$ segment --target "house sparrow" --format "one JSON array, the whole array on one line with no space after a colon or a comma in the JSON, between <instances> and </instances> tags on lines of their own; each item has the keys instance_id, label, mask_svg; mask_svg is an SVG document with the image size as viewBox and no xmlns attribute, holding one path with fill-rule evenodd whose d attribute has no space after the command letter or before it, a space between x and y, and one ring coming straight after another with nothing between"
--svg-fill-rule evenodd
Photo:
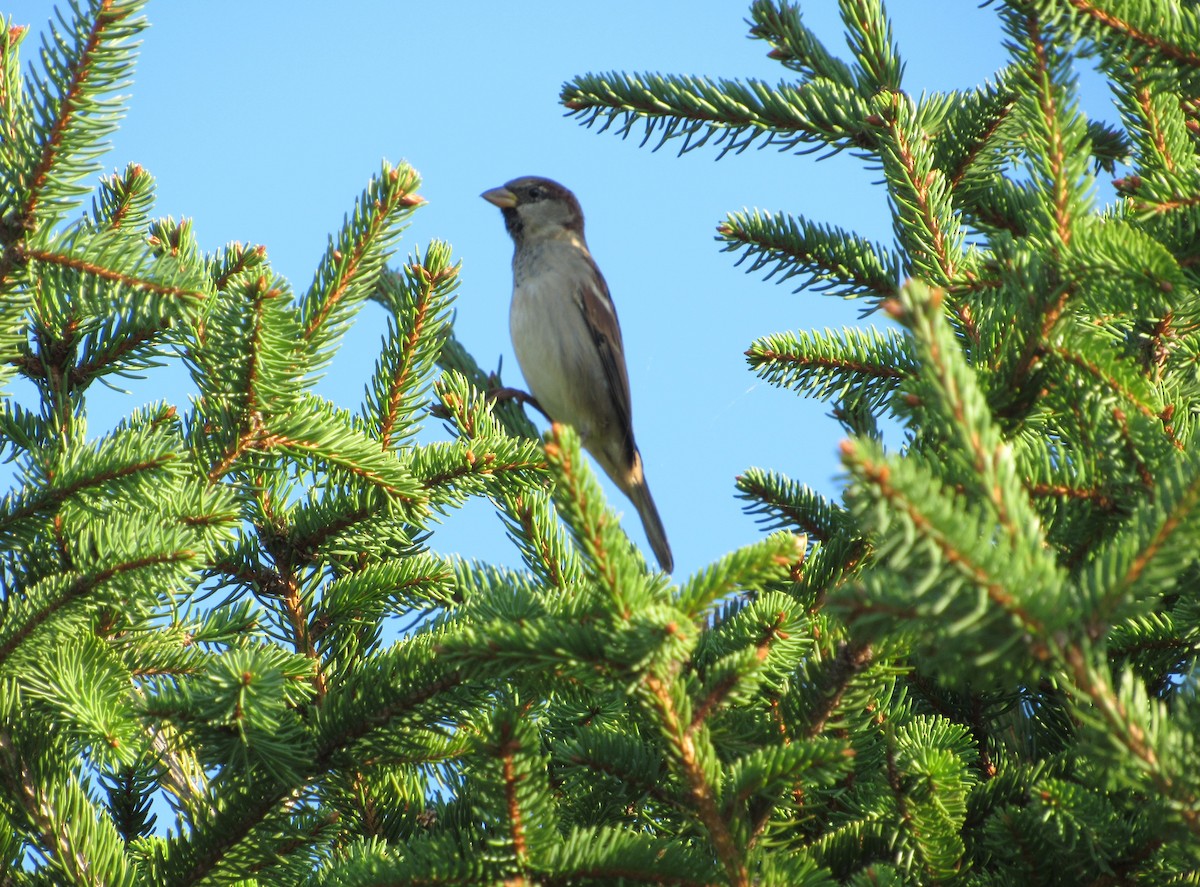
<instances>
[{"instance_id":1,"label":"house sparrow","mask_svg":"<svg viewBox=\"0 0 1200 887\"><path fill-rule=\"evenodd\" d=\"M587 450L636 507L660 567L670 573L674 563L664 529L644 477L642 461L633 437L630 390L618 318L606 284L585 243L583 211L573 193L554 181L538 177L522 177L480 195L500 209L515 246L513 261L513 296L510 311L510 329L515 353L531 393L552 420L573 426Z\"/></svg>"}]
</instances>

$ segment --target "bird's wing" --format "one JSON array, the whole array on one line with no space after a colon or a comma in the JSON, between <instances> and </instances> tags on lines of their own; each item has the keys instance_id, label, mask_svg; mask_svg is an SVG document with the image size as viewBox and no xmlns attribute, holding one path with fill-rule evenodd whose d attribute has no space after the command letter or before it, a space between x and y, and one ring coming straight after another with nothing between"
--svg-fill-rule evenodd
<instances>
[{"instance_id":1,"label":"bird's wing","mask_svg":"<svg viewBox=\"0 0 1200 887\"><path fill-rule=\"evenodd\" d=\"M588 256L594 274L589 282L580 288L579 298L583 316L601 359L605 378L624 439L627 460L632 461L635 448L633 440L631 410L631 397L621 333L617 316L607 285L601 273Z\"/></svg>"}]
</instances>

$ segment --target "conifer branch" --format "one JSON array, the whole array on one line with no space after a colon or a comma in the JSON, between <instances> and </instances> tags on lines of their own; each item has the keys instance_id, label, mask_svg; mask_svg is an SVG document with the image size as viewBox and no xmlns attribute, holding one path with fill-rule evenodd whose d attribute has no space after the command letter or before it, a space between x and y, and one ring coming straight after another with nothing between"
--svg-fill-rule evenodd
<instances>
[{"instance_id":1,"label":"conifer branch","mask_svg":"<svg viewBox=\"0 0 1200 887\"><path fill-rule=\"evenodd\" d=\"M1068 149L1059 119L1066 109L1059 108L1059 97L1045 35L1038 16L1031 13L1025 19L1025 29L1036 65L1029 75L1037 90L1036 100L1042 116L1043 134L1048 138L1044 155L1049 167L1048 178L1052 192L1054 231L1059 243L1064 247L1069 245L1075 218L1072 205L1073 183L1067 173Z\"/></svg>"},{"instance_id":2,"label":"conifer branch","mask_svg":"<svg viewBox=\"0 0 1200 887\"><path fill-rule=\"evenodd\" d=\"M508 836L518 867L522 870L527 869L529 849L526 840L526 825L518 795L518 783L524 777L517 772L514 756L521 748L508 731L512 724L506 721L501 727L497 751L501 757L502 769L502 779L509 832Z\"/></svg>"},{"instance_id":3,"label":"conifer branch","mask_svg":"<svg viewBox=\"0 0 1200 887\"><path fill-rule=\"evenodd\" d=\"M92 170L92 163L78 161L73 155L80 152L81 142L92 143L114 128L113 113L95 115L99 94L118 87L128 65L122 50L128 51L126 41L142 27L142 21L129 19L141 8L143 0L93 0L93 15L75 25L77 43L69 48L63 47L46 55L47 73L53 78L56 74L64 78L58 96L48 97L43 113L49 118L40 121L40 145L31 165L19 176L22 198L14 211L23 226L31 230L38 226L43 204L53 199L49 192L53 184L63 188ZM0 265L0 278L7 280L10 268Z\"/></svg>"},{"instance_id":4,"label":"conifer branch","mask_svg":"<svg viewBox=\"0 0 1200 887\"><path fill-rule=\"evenodd\" d=\"M683 723L672 696L672 691L663 680L653 674L647 674L642 681L647 690L661 721L662 729L682 770L692 804L712 844L714 851L728 878L728 883L734 887L749 887L749 876L734 839L717 805L714 789L709 783L699 758L693 729Z\"/></svg>"},{"instance_id":5,"label":"conifer branch","mask_svg":"<svg viewBox=\"0 0 1200 887\"><path fill-rule=\"evenodd\" d=\"M586 754L583 750L574 749L565 760L589 773L599 773L625 784L638 795L652 798L664 805L681 809L681 798L671 789L675 786L660 779L638 779L625 767L620 765L611 757L599 754Z\"/></svg>"},{"instance_id":6,"label":"conifer branch","mask_svg":"<svg viewBox=\"0 0 1200 887\"><path fill-rule=\"evenodd\" d=\"M120 464L112 468L99 470L94 473L83 473L76 479L61 486L48 486L37 492L26 491L24 495L8 497L0 506L0 538L13 531L22 522L32 518L51 514L69 499L90 490L101 491L114 482L166 467L179 458L175 453L161 452L152 458L140 462Z\"/></svg>"},{"instance_id":7,"label":"conifer branch","mask_svg":"<svg viewBox=\"0 0 1200 887\"><path fill-rule=\"evenodd\" d=\"M795 576L803 566L808 539L788 532L778 532L765 539L732 552L687 580L680 588L677 595L678 606L693 619L701 618L703 611L714 603L740 590L756 588L768 583Z\"/></svg>"},{"instance_id":8,"label":"conifer branch","mask_svg":"<svg viewBox=\"0 0 1200 887\"><path fill-rule=\"evenodd\" d=\"M19 624L13 629L10 624L17 620L9 613L5 627L7 637L0 641L0 666L38 629L46 624L57 614L67 607L94 594L107 583L118 577L151 567L192 562L198 557L198 552L185 548L173 551L165 551L112 564L106 568L80 575L65 584L57 594L28 613L22 613Z\"/></svg>"},{"instance_id":9,"label":"conifer branch","mask_svg":"<svg viewBox=\"0 0 1200 887\"><path fill-rule=\"evenodd\" d=\"M310 630L308 609L290 567L282 572L284 591L280 598L291 630L293 643L297 652L311 660L314 668L312 682L317 703L323 700L328 688L327 679Z\"/></svg>"},{"instance_id":10,"label":"conifer branch","mask_svg":"<svg viewBox=\"0 0 1200 887\"><path fill-rule=\"evenodd\" d=\"M810 142L838 151L849 147L869 151L877 148L877 137L865 122L868 114L864 100L852 89L827 81L812 81L799 87L784 82L773 88L760 81L711 80L697 77L609 73L602 75L584 75L563 86L560 102L588 128L600 122L602 132L620 121L617 132L626 137L640 119L646 126L643 145L658 131L657 149L673 138L683 138L680 154L699 148L711 141L721 148L720 157L731 151L740 152L762 138L761 147L775 145L785 151Z\"/></svg>"},{"instance_id":11,"label":"conifer branch","mask_svg":"<svg viewBox=\"0 0 1200 887\"><path fill-rule=\"evenodd\" d=\"M315 457L352 475L368 482L398 499L414 504L421 503L424 499L409 482L402 485L394 479L399 472L384 472L381 462L373 465L330 448L325 441L313 439L300 439L280 434L266 436L258 442L263 449L278 449L303 459Z\"/></svg>"},{"instance_id":12,"label":"conifer branch","mask_svg":"<svg viewBox=\"0 0 1200 887\"><path fill-rule=\"evenodd\" d=\"M805 332L775 334L756 340L746 352L747 362L759 376L777 386L802 391L810 396L825 399L837 399L847 397L872 406L886 402L913 373L915 366L909 342L896 334L847 328L837 334L827 331L822 335Z\"/></svg>"},{"instance_id":13,"label":"conifer branch","mask_svg":"<svg viewBox=\"0 0 1200 887\"><path fill-rule=\"evenodd\" d=\"M356 203L354 214L345 224L336 242L331 240L313 283L301 303L302 334L317 352L324 352L350 319L349 311L370 294L403 218L426 200L412 192L419 186L420 178L412 168L403 164L394 168L385 163L381 174L373 180Z\"/></svg>"},{"instance_id":14,"label":"conifer branch","mask_svg":"<svg viewBox=\"0 0 1200 887\"><path fill-rule=\"evenodd\" d=\"M1168 143L1164 130L1164 122L1154 105L1149 87L1141 84L1135 91L1135 100L1140 109L1149 129L1149 136L1164 167L1168 173L1175 173L1177 166L1177 161Z\"/></svg>"},{"instance_id":15,"label":"conifer branch","mask_svg":"<svg viewBox=\"0 0 1200 887\"><path fill-rule=\"evenodd\" d=\"M1063 283L1054 274L1048 283L1046 295L1049 300L1041 315L1040 322L1027 332L1020 354L1012 373L1013 387L1018 389L1023 386L1028 378L1045 354L1046 345L1067 309L1075 294L1075 287L1070 283Z\"/></svg>"},{"instance_id":16,"label":"conifer branch","mask_svg":"<svg viewBox=\"0 0 1200 887\"><path fill-rule=\"evenodd\" d=\"M545 459L535 458L522 458L500 461L495 452L476 453L473 448L467 448L462 451L462 463L431 474L416 474L416 479L425 489L431 491L443 487L452 486L461 479L481 476L486 477L530 470L544 469L546 465Z\"/></svg>"},{"instance_id":17,"label":"conifer branch","mask_svg":"<svg viewBox=\"0 0 1200 887\"><path fill-rule=\"evenodd\" d=\"M561 527L553 520L549 493L532 488L517 491L501 490L498 500L512 528L511 535L520 547L527 564L552 588L566 588L574 578L576 571L570 547L564 543ZM525 429L495 416L497 411L504 409L488 399L480 397L476 388L467 386L467 379L455 370L448 370L435 388L439 401L461 435L468 440L485 440L492 435L499 434L502 425L507 433L512 434ZM530 439L536 439L529 421L518 411L523 426L528 426ZM477 380L483 376L472 363Z\"/></svg>"},{"instance_id":18,"label":"conifer branch","mask_svg":"<svg viewBox=\"0 0 1200 887\"><path fill-rule=\"evenodd\" d=\"M389 607L380 607L381 611L397 607L398 603L410 604L419 601L448 605L456 601L456 578L451 565L433 556L415 556L401 561L390 561L370 566L337 578L324 587L319 603L309 621L309 629L314 642L320 643L347 611L359 612L363 607L357 603L359 590L383 590L388 594Z\"/></svg>"},{"instance_id":19,"label":"conifer branch","mask_svg":"<svg viewBox=\"0 0 1200 887\"><path fill-rule=\"evenodd\" d=\"M820 736L825 730L828 722L840 705L853 680L872 663L874 655L869 645L844 641L839 647L836 655L822 672L823 685L821 689L819 707L806 713L808 723L803 735L810 739Z\"/></svg>"},{"instance_id":20,"label":"conifer branch","mask_svg":"<svg viewBox=\"0 0 1200 887\"><path fill-rule=\"evenodd\" d=\"M417 430L420 412L417 408L450 329L450 307L453 290L458 286L459 264L450 264L450 252L447 245L434 241L423 254L415 254L405 266L401 275L383 271L375 295L391 311L397 327L391 328L368 393L367 413L385 450L397 447Z\"/></svg>"},{"instance_id":21,"label":"conifer branch","mask_svg":"<svg viewBox=\"0 0 1200 887\"><path fill-rule=\"evenodd\" d=\"M1118 507L1110 491L1103 488L1074 487L1063 484L1036 483L1027 487L1031 496L1040 497L1054 497L1087 501L1093 503L1098 508L1104 511L1111 511Z\"/></svg>"},{"instance_id":22,"label":"conifer branch","mask_svg":"<svg viewBox=\"0 0 1200 887\"><path fill-rule=\"evenodd\" d=\"M707 693L696 702L687 730L693 732L701 728L717 708L724 704L744 676L731 670L724 678L709 688ZM778 612L771 623L761 627L759 636L753 641L754 659L761 663L765 661L770 654L772 646L776 641L788 639L789 635L784 629L787 623L787 613Z\"/></svg>"},{"instance_id":23,"label":"conifer branch","mask_svg":"<svg viewBox=\"0 0 1200 887\"><path fill-rule=\"evenodd\" d=\"M1112 407L1111 415L1118 429L1120 440L1133 467L1143 486L1148 490L1154 490L1156 485L1154 476L1141 453L1137 444L1136 436L1126 413L1118 407Z\"/></svg>"},{"instance_id":24,"label":"conifer branch","mask_svg":"<svg viewBox=\"0 0 1200 887\"><path fill-rule=\"evenodd\" d=\"M8 730L0 729L0 781L10 798L18 799L23 812L35 829L42 848L53 861L53 865L71 878L73 883L101 887L129 879L129 867L123 855L104 852L95 833L99 832L110 839L114 831L109 823L102 821L91 827L78 816L86 805L86 791L73 774L56 786L47 785L43 768L32 764L19 748L14 736Z\"/></svg>"},{"instance_id":25,"label":"conifer branch","mask_svg":"<svg viewBox=\"0 0 1200 887\"><path fill-rule=\"evenodd\" d=\"M266 259L266 249L263 245L251 246L236 243L227 248L220 264L213 263L213 287L216 292L224 292L236 276L257 269Z\"/></svg>"},{"instance_id":26,"label":"conifer branch","mask_svg":"<svg viewBox=\"0 0 1200 887\"><path fill-rule=\"evenodd\" d=\"M202 290L157 282L141 276L126 274L108 265L89 261L82 257L26 245L16 250L21 259L31 259L93 276L101 280L110 281L132 289L158 295L164 295L191 300L202 300L207 296Z\"/></svg>"},{"instance_id":27,"label":"conifer branch","mask_svg":"<svg viewBox=\"0 0 1200 887\"><path fill-rule=\"evenodd\" d=\"M783 476L753 468L736 478L736 483L740 496L751 503L743 507L749 513L762 514L760 520L773 528L787 525L800 529L812 542L826 542L851 531L850 519L842 508L826 500L814 491Z\"/></svg>"},{"instance_id":28,"label":"conifer branch","mask_svg":"<svg viewBox=\"0 0 1200 887\"><path fill-rule=\"evenodd\" d=\"M529 544L523 547L539 574L545 578L550 587L562 589L569 583L568 573L564 572L560 558L555 556L556 549L560 548L559 541L551 536L545 522L540 519L547 509L550 499L548 494L527 493L504 497L506 512L519 529L519 538L529 540Z\"/></svg>"},{"instance_id":29,"label":"conifer branch","mask_svg":"<svg viewBox=\"0 0 1200 887\"><path fill-rule=\"evenodd\" d=\"M379 434L382 447L387 450L391 445L392 433L402 415L401 411L414 369L417 345L421 339L426 324L429 320L430 297L439 281L422 266L413 264L410 269L418 275L421 283L411 325L402 340L399 351L400 355L390 383ZM457 271L453 268L452 275Z\"/></svg>"},{"instance_id":30,"label":"conifer branch","mask_svg":"<svg viewBox=\"0 0 1200 887\"><path fill-rule=\"evenodd\" d=\"M771 0L754 0L751 7L751 20L750 37L768 42L772 47L768 57L810 78L825 78L851 89L856 87L855 77L849 66L831 54L808 27L803 24L799 7L788 3L776 3Z\"/></svg>"},{"instance_id":31,"label":"conifer branch","mask_svg":"<svg viewBox=\"0 0 1200 887\"><path fill-rule=\"evenodd\" d=\"M756 210L752 212L731 213L717 228L719 237L726 242L725 251L741 251L737 264L752 259L747 272L752 273L770 265L766 280L778 275L778 284L800 276L796 290L810 288L829 291L843 298L870 296L882 299L895 294L900 273L900 258L883 248L836 228L781 214L765 214Z\"/></svg>"},{"instance_id":32,"label":"conifer branch","mask_svg":"<svg viewBox=\"0 0 1200 887\"><path fill-rule=\"evenodd\" d=\"M1016 100L1016 95L1010 90L997 88L991 96L992 105L983 125L961 152L955 164L945 170L952 190L957 191L971 173L991 141L1001 130L1006 121L1010 119Z\"/></svg>"},{"instance_id":33,"label":"conifer branch","mask_svg":"<svg viewBox=\"0 0 1200 887\"><path fill-rule=\"evenodd\" d=\"M1172 778L1166 762L1161 760L1142 726L1147 713L1130 711L1105 675L1095 670L1078 645L1071 645L1062 651L1064 665L1076 688L1085 695L1107 729L1107 739L1116 741L1137 759L1157 789L1174 802L1180 819L1193 836L1200 838L1200 799L1181 781Z\"/></svg>"},{"instance_id":34,"label":"conifer branch","mask_svg":"<svg viewBox=\"0 0 1200 887\"><path fill-rule=\"evenodd\" d=\"M858 89L865 94L900 91L903 65L893 39L891 24L880 0L843 0L840 4L843 21L847 28L848 40L859 64Z\"/></svg>"},{"instance_id":35,"label":"conifer branch","mask_svg":"<svg viewBox=\"0 0 1200 887\"><path fill-rule=\"evenodd\" d=\"M982 590L997 609L1012 618L1020 630L1032 636L1044 636L1046 627L1035 613L1013 594L1005 575L1001 574L995 563L985 564L980 552L973 551L960 544L964 540L951 538L945 520L936 518L925 510L924 503L915 500L908 489L894 483L893 466L881 459L856 440L844 440L840 446L843 461L851 471L868 483L874 492L933 546L949 569L966 577L976 587ZM1031 595L1031 589L1024 589L1026 596Z\"/></svg>"},{"instance_id":36,"label":"conifer branch","mask_svg":"<svg viewBox=\"0 0 1200 887\"><path fill-rule=\"evenodd\" d=\"M1095 551L1090 563L1090 593L1094 601L1089 636L1099 634L1112 618L1115 607L1134 597L1156 600L1176 583L1176 569L1191 558L1193 533L1200 524L1200 475L1196 471L1196 459L1190 456L1180 456L1174 464L1160 471L1155 487L1155 497L1143 503L1131 516L1128 531Z\"/></svg>"},{"instance_id":37,"label":"conifer branch","mask_svg":"<svg viewBox=\"0 0 1200 887\"><path fill-rule=\"evenodd\" d=\"M19 103L18 98L21 92L20 75L19 47L29 32L28 26L13 26L5 28L0 27L0 131L6 141L16 137L16 126L15 119Z\"/></svg>"},{"instance_id":38,"label":"conifer branch","mask_svg":"<svg viewBox=\"0 0 1200 887\"><path fill-rule=\"evenodd\" d=\"M1148 419L1157 420L1161 417L1163 406L1145 402L1145 392L1136 391L1121 377L1079 351L1063 344L1055 343L1047 346L1046 353L1055 355L1069 365L1077 367L1095 378L1106 387L1116 392L1131 406ZM1172 440L1176 448L1182 448L1178 440Z\"/></svg>"},{"instance_id":39,"label":"conifer branch","mask_svg":"<svg viewBox=\"0 0 1200 887\"><path fill-rule=\"evenodd\" d=\"M325 520L307 532L303 532L294 523L286 545L288 551L294 552L305 561L315 564L320 563L317 553L324 544L342 534L351 528L365 523L378 514L384 507L383 503L368 502L351 508L339 509ZM283 587L283 583L276 579L269 584L273 586ZM264 513L268 510L264 503Z\"/></svg>"},{"instance_id":40,"label":"conifer branch","mask_svg":"<svg viewBox=\"0 0 1200 887\"><path fill-rule=\"evenodd\" d=\"M119 341L108 347L97 350L90 358L82 361L69 371L67 378L70 390L76 390L86 386L90 381L110 371L119 371L130 358L143 350L146 345L156 342L164 332L170 328L169 322L131 331Z\"/></svg>"},{"instance_id":41,"label":"conifer branch","mask_svg":"<svg viewBox=\"0 0 1200 887\"><path fill-rule=\"evenodd\" d=\"M628 604L628 592L621 580L622 569L614 557L622 545L618 540L619 528L603 504L603 499L596 481L582 465L578 439L574 430L559 423L552 423L544 449L547 459L557 478L554 493L560 508L564 511L567 522L581 544L596 577L613 598L618 618L628 620L634 615Z\"/></svg>"},{"instance_id":42,"label":"conifer branch","mask_svg":"<svg viewBox=\"0 0 1200 887\"><path fill-rule=\"evenodd\" d=\"M260 417L252 413L249 418L248 427L237 436L229 450L223 454L221 461L214 466L208 473L209 484L216 484L230 471L238 460L262 441L263 425Z\"/></svg>"},{"instance_id":43,"label":"conifer branch","mask_svg":"<svg viewBox=\"0 0 1200 887\"><path fill-rule=\"evenodd\" d=\"M204 818L188 833L175 836L168 840L169 853L165 854L172 870L169 881L166 871L153 872L164 883L199 884L233 854L251 832L288 796L288 792L280 787L267 774L257 773L248 777L254 781L249 785L237 785L226 791L226 805L223 810L214 804L210 794L202 799Z\"/></svg>"},{"instance_id":44,"label":"conifer branch","mask_svg":"<svg viewBox=\"0 0 1200 887\"><path fill-rule=\"evenodd\" d=\"M140 164L130 163L123 174L114 174L102 180L97 198L93 200L92 222L99 230L113 232L124 229L135 230L138 225L144 224L153 200L153 178Z\"/></svg>"},{"instance_id":45,"label":"conifer branch","mask_svg":"<svg viewBox=\"0 0 1200 887\"><path fill-rule=\"evenodd\" d=\"M1137 211L1157 214L1165 214L1194 208L1200 205L1200 195L1189 195L1172 199L1158 199L1136 196L1132 203Z\"/></svg>"},{"instance_id":46,"label":"conifer branch","mask_svg":"<svg viewBox=\"0 0 1200 887\"><path fill-rule=\"evenodd\" d=\"M1014 481L1016 473L1011 447L1005 445L972 368L967 365L948 330L943 311L944 291L910 283L904 288L900 300L885 304L885 310L904 323L913 332L919 368L913 392L929 409L942 412L956 442L971 462L973 482L979 494L993 507L997 520L1011 539L1020 539L1036 532L1038 521L1025 498L1023 488Z\"/></svg>"},{"instance_id":47,"label":"conifer branch","mask_svg":"<svg viewBox=\"0 0 1200 887\"><path fill-rule=\"evenodd\" d=\"M368 709L361 707L359 701L348 695L357 691L354 687L344 686L337 688L338 698L333 706L327 703L326 710L335 709L326 716L314 753L314 772L322 772L332 766L334 757L374 731L410 713L425 703L464 686L467 682L467 675L455 669L445 669L407 687L398 688L387 685L372 688L372 694L386 697Z\"/></svg>"},{"instance_id":48,"label":"conifer branch","mask_svg":"<svg viewBox=\"0 0 1200 887\"><path fill-rule=\"evenodd\" d=\"M471 355L464 349L452 333L443 340L437 360L439 366L448 374L458 374L473 391L484 393L490 402L489 414L508 435L519 438L538 440L539 436L536 427L529 419L516 398L498 399L491 394L504 388L499 372L487 373L482 370ZM474 437L476 432L459 424L467 416L459 415L462 407L474 400L464 396L452 410L446 403L441 405L451 412L456 425L468 436Z\"/></svg>"},{"instance_id":49,"label":"conifer branch","mask_svg":"<svg viewBox=\"0 0 1200 887\"><path fill-rule=\"evenodd\" d=\"M959 272L961 229L949 203L949 183L944 173L935 168L928 144L928 134L920 130L909 97L899 93L891 93L883 115L873 115L872 120L887 132L883 154L885 174L890 171L889 182L899 214L898 234L907 248L913 269L929 283L950 286Z\"/></svg>"},{"instance_id":50,"label":"conifer branch","mask_svg":"<svg viewBox=\"0 0 1200 887\"><path fill-rule=\"evenodd\" d=\"M244 290L250 301L248 308L248 328L246 333L238 382L239 391L229 392L240 399L239 409L241 425L218 461L208 473L209 483L216 484L243 455L253 449L267 446L267 427L263 411L269 408L269 398L259 391L259 384L264 373L264 363L269 362L270 347L263 342L267 329L265 318L268 303L281 300L285 295L282 288L270 286L266 277L261 275L252 281L247 281Z\"/></svg>"},{"instance_id":51,"label":"conifer branch","mask_svg":"<svg viewBox=\"0 0 1200 887\"><path fill-rule=\"evenodd\" d=\"M1097 3L1092 0L1066 0L1072 7L1107 30L1122 35L1129 40L1140 44L1155 54L1160 54L1171 61L1193 68L1200 68L1200 53L1191 48L1153 34L1150 30L1105 8L1103 3ZM1197 30L1193 12L1185 9L1175 11L1193 31ZM1124 7L1132 10L1138 8L1131 4ZM1153 16L1152 8L1147 8Z\"/></svg>"}]
</instances>

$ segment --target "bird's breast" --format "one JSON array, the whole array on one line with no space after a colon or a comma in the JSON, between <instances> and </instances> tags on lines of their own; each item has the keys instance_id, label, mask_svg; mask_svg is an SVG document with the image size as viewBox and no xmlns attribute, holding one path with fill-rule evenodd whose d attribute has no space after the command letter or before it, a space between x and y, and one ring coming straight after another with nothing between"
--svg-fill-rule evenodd
<instances>
[{"instance_id":1,"label":"bird's breast","mask_svg":"<svg viewBox=\"0 0 1200 887\"><path fill-rule=\"evenodd\" d=\"M564 258L559 261L548 261L532 273L514 275L515 284L510 312L510 329L515 352L530 392L553 419L574 426L585 440L596 427L607 422L604 405L610 398L604 373L592 334L586 323L578 295L590 270L586 262L572 263Z\"/></svg>"}]
</instances>

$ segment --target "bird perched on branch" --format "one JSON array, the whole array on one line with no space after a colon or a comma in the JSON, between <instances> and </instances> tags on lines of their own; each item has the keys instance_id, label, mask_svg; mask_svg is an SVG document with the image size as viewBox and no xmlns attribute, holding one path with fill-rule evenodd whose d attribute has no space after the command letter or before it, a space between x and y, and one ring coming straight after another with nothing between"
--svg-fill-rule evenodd
<instances>
[{"instance_id":1,"label":"bird perched on branch","mask_svg":"<svg viewBox=\"0 0 1200 887\"><path fill-rule=\"evenodd\" d=\"M530 392L550 419L574 427L586 448L637 509L660 568L669 573L674 565L667 537L644 476L643 463L633 436L630 390L620 328L608 287L586 244L582 208L573 193L558 183L541 177L522 177L482 193L483 198L501 209L507 230L514 241L513 278L510 329L515 352Z\"/></svg>"}]
</instances>

